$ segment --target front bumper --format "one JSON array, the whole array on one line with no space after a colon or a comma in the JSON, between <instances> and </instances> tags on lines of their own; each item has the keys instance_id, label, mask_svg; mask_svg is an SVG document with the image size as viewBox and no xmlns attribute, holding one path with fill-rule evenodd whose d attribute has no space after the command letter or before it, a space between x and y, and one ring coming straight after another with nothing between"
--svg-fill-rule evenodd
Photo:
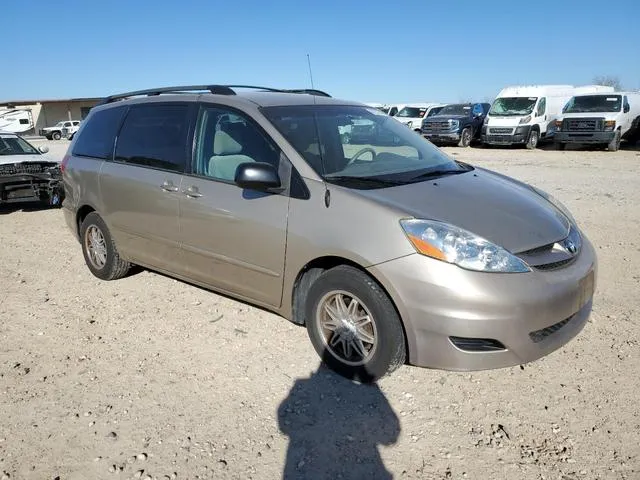
<instances>
[{"instance_id":1,"label":"front bumper","mask_svg":"<svg viewBox=\"0 0 640 480\"><path fill-rule=\"evenodd\" d=\"M403 320L409 349L409 363L418 366L448 370L467 371L508 367L534 361L563 346L581 331L590 315L597 274L597 259L591 243L583 236L583 246L575 260L567 266L547 271L534 269L527 273L504 274L472 272L447 263L414 254L368 268L370 272L381 281L394 300ZM494 340L505 348L491 351L481 351L459 348L451 337L480 340Z\"/></svg>"},{"instance_id":2,"label":"front bumper","mask_svg":"<svg viewBox=\"0 0 640 480\"><path fill-rule=\"evenodd\" d=\"M555 143L565 143L586 144L590 143L595 144L609 144L613 139L616 131L605 132L601 131L591 132L579 132L557 131L555 135Z\"/></svg>"},{"instance_id":3,"label":"front bumper","mask_svg":"<svg viewBox=\"0 0 640 480\"><path fill-rule=\"evenodd\" d=\"M518 126L513 128L511 133L507 134L499 133L491 133L491 127L483 126L481 132L481 139L482 143L493 145L502 145L525 144L528 140L531 127L530 125L526 125L522 126Z\"/></svg>"},{"instance_id":4,"label":"front bumper","mask_svg":"<svg viewBox=\"0 0 640 480\"><path fill-rule=\"evenodd\" d=\"M456 131L457 132L451 132L425 133L423 130L422 134L426 139L434 143L446 143L453 142L457 143L460 139L460 133Z\"/></svg>"}]
</instances>

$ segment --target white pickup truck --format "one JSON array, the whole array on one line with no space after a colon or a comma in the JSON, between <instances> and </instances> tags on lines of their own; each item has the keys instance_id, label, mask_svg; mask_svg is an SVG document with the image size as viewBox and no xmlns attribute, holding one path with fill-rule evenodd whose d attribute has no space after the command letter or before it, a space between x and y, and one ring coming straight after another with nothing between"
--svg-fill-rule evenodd
<instances>
[{"instance_id":1,"label":"white pickup truck","mask_svg":"<svg viewBox=\"0 0 640 480\"><path fill-rule=\"evenodd\" d=\"M40 135L45 137L50 140L58 140L62 138L64 129L67 136L74 133L78 130L80 125L80 121L74 120L69 120L65 121L60 121L55 125L51 127L45 127L40 130Z\"/></svg>"}]
</instances>

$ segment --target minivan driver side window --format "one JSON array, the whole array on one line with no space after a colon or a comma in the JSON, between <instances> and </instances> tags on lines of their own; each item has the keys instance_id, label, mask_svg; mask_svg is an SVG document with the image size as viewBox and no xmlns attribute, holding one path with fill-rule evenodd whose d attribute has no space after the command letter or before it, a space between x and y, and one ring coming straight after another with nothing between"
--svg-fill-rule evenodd
<instances>
[{"instance_id":1,"label":"minivan driver side window","mask_svg":"<svg viewBox=\"0 0 640 480\"><path fill-rule=\"evenodd\" d=\"M117 140L115 155L115 161L177 172L183 172L185 168L187 155L187 141L189 126L189 105L181 103L173 104L148 104L132 106L127 115Z\"/></svg>"},{"instance_id":2,"label":"minivan driver side window","mask_svg":"<svg viewBox=\"0 0 640 480\"><path fill-rule=\"evenodd\" d=\"M258 128L243 115L231 110L220 107L206 107L201 109L196 130L196 140L194 173L200 175L233 183L238 165L247 162L263 162L272 164L277 170L279 166L280 151Z\"/></svg>"}]
</instances>

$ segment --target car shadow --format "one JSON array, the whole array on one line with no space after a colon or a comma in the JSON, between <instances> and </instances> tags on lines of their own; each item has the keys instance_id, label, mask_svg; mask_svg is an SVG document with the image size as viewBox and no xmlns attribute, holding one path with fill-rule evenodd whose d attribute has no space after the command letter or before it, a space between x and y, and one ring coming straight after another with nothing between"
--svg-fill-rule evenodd
<instances>
[{"instance_id":1,"label":"car shadow","mask_svg":"<svg viewBox=\"0 0 640 480\"><path fill-rule=\"evenodd\" d=\"M280 431L290 437L282 479L392 479L392 474L386 469L378 450L378 445L393 445L400 435L400 421L377 383L356 383L331 371L323 362L309 377L296 380L288 395L278 407L278 422Z\"/></svg>"},{"instance_id":2,"label":"car shadow","mask_svg":"<svg viewBox=\"0 0 640 480\"><path fill-rule=\"evenodd\" d=\"M0 204L0 215L6 215L18 212L36 212L48 210L58 210L61 208L59 206L55 206L49 205L45 203L36 201L24 201L26 202L4 203Z\"/></svg>"}]
</instances>

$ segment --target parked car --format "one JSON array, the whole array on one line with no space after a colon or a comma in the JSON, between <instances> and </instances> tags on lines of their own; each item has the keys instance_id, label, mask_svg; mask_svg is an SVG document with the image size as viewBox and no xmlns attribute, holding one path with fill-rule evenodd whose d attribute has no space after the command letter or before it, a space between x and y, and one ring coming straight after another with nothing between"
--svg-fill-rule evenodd
<instances>
[{"instance_id":1,"label":"parked car","mask_svg":"<svg viewBox=\"0 0 640 480\"><path fill-rule=\"evenodd\" d=\"M80 125L80 121L74 120L70 121L60 121L55 125L51 127L45 127L40 130L40 135L45 137L50 140L60 140L63 136L63 129L67 129L66 130L67 135L76 131L77 131Z\"/></svg>"},{"instance_id":2,"label":"parked car","mask_svg":"<svg viewBox=\"0 0 640 480\"><path fill-rule=\"evenodd\" d=\"M61 181L60 163L47 155L48 147L44 146L37 148L16 133L0 131L0 204L31 201L41 202L50 205L59 205L63 198L64 191Z\"/></svg>"},{"instance_id":3,"label":"parked car","mask_svg":"<svg viewBox=\"0 0 640 480\"><path fill-rule=\"evenodd\" d=\"M605 146L611 151L617 151L622 140L634 143L640 139L640 92L616 92L573 96L562 111L562 115L556 120L555 144L557 149L564 150L567 144L595 144Z\"/></svg>"},{"instance_id":4,"label":"parked car","mask_svg":"<svg viewBox=\"0 0 640 480\"><path fill-rule=\"evenodd\" d=\"M403 107L395 116L397 120L417 132L421 132L421 126L423 119L436 114L441 110L444 105L436 103L417 103L415 104L410 104Z\"/></svg>"},{"instance_id":5,"label":"parked car","mask_svg":"<svg viewBox=\"0 0 640 480\"><path fill-rule=\"evenodd\" d=\"M482 131L482 143L488 145L524 145L529 149L535 149L541 141L552 141L555 130L555 122L563 107L571 97L577 94L583 94L614 91L612 87L593 85L588 85L577 87L570 85L527 85L507 87L501 90L492 104L485 121Z\"/></svg>"},{"instance_id":6,"label":"parked car","mask_svg":"<svg viewBox=\"0 0 640 480\"><path fill-rule=\"evenodd\" d=\"M312 345L327 364L341 374L365 382L374 381L404 364L450 370L476 370L511 366L533 361L561 347L581 331L591 312L597 269L596 251L565 206L545 192L517 180L454 159L393 118L362 104L333 98L326 94L284 93L276 90L217 85L158 88L112 96L92 109L63 157L64 219L79 242L88 270L103 281L122 278L135 263L266 308L306 328ZM345 144L339 126L364 121L376 123L375 135L399 138L398 145L382 147L375 137L365 146Z\"/></svg>"},{"instance_id":7,"label":"parked car","mask_svg":"<svg viewBox=\"0 0 640 480\"><path fill-rule=\"evenodd\" d=\"M456 144L461 147L467 147L471 145L473 141L479 140L484 119L490 107L490 103L462 103L460 104L451 104L444 107L435 115L427 118L423 121L421 133L426 138L436 145L449 144Z\"/></svg>"}]
</instances>

